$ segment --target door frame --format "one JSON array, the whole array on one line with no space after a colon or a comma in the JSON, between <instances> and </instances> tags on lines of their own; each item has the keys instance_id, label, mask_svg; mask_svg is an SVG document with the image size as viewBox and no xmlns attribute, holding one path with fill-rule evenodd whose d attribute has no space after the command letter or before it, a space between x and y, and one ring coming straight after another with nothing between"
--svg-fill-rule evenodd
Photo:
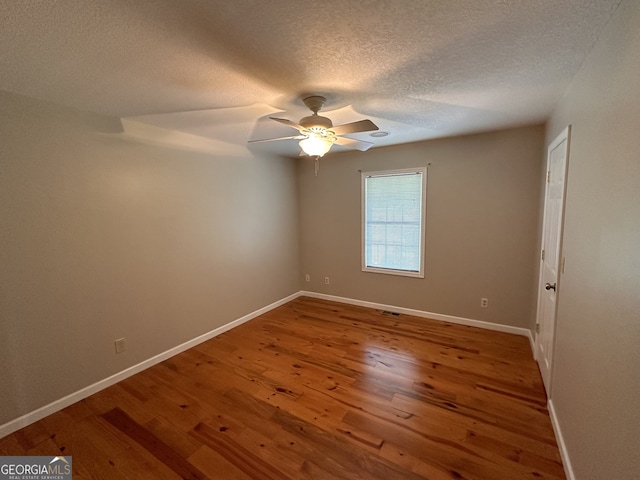
<instances>
[{"instance_id":1,"label":"door frame","mask_svg":"<svg viewBox=\"0 0 640 480\"><path fill-rule=\"evenodd\" d=\"M565 260L563 253L563 241L568 171L570 151L571 125L569 125L560 132L549 145L547 149L547 157L544 182L545 186L543 201L543 215L540 242L539 269L538 278L536 323L534 349L534 356L539 365L543 359L539 358L541 337L539 330L542 314L541 302L546 292L544 280L544 242L547 225L547 198L549 187L548 175L550 174L552 153L562 142L566 140L566 147L564 171L564 180L562 189L562 200L558 230L558 251L556 269L556 283L554 313L554 322L550 342L551 360L546 383L542 369L540 369L548 399L551 397L551 389L555 351L555 334L557 327L557 312L561 288L561 277L564 271Z\"/></svg>"}]
</instances>

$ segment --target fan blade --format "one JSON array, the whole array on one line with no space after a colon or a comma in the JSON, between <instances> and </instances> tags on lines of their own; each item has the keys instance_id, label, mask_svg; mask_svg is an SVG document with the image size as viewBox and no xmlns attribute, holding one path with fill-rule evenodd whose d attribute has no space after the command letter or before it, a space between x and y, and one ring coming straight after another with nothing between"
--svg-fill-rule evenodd
<instances>
[{"instance_id":1,"label":"fan blade","mask_svg":"<svg viewBox=\"0 0 640 480\"><path fill-rule=\"evenodd\" d=\"M337 135L342 135L354 133L373 131L379 129L373 122L367 119L355 122L339 125L331 128L330 130L334 132Z\"/></svg>"},{"instance_id":2,"label":"fan blade","mask_svg":"<svg viewBox=\"0 0 640 480\"><path fill-rule=\"evenodd\" d=\"M268 139L264 139L250 140L246 143L253 143L268 142L282 140L286 140L293 139L300 140L308 137L302 135L294 135L296 136L280 137Z\"/></svg>"},{"instance_id":3,"label":"fan blade","mask_svg":"<svg viewBox=\"0 0 640 480\"><path fill-rule=\"evenodd\" d=\"M274 117L268 117L271 119L279 122L288 126L296 129L301 132L305 131L306 129L300 125L296 124L296 123L287 119L283 119Z\"/></svg>"},{"instance_id":4,"label":"fan blade","mask_svg":"<svg viewBox=\"0 0 640 480\"><path fill-rule=\"evenodd\" d=\"M335 142L337 144L342 146L351 147L361 151L365 151L375 144L374 143L353 139L345 137L338 137Z\"/></svg>"}]
</instances>

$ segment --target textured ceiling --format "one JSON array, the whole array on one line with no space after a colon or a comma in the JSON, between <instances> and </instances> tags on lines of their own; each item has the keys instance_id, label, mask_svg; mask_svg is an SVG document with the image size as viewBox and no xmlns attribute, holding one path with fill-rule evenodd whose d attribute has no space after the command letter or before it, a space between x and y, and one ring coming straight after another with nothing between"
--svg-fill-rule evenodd
<instances>
[{"instance_id":1,"label":"textured ceiling","mask_svg":"<svg viewBox=\"0 0 640 480\"><path fill-rule=\"evenodd\" d=\"M543 122L568 85L620 0L376 0L342 1L234 0L84 0L80 2L48 0L0 1L0 89L85 110L125 118L125 125L141 122L188 135L193 135L244 147L249 139L295 134L294 130L267 119L270 114L296 121L309 113L300 101L301 94L314 93L328 97L323 113L336 124L370 118L390 136L374 139L365 134L352 135L378 146ZM250 147L288 155L298 155L295 141L280 141Z\"/></svg>"}]
</instances>

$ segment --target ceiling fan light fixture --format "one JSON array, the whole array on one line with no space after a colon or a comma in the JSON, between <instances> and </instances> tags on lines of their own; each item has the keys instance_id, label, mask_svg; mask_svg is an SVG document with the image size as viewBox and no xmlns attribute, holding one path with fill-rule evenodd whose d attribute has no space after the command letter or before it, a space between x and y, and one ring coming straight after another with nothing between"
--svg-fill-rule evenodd
<instances>
[{"instance_id":1,"label":"ceiling fan light fixture","mask_svg":"<svg viewBox=\"0 0 640 480\"><path fill-rule=\"evenodd\" d=\"M369 119L334 126L329 118L317 115L327 98L317 95L312 95L302 99L306 106L311 110L312 114L301 119L299 123L286 119L273 117L269 118L298 131L300 135L253 140L249 140L248 143L265 142L294 139L299 140L299 145L302 150L301 154L316 158L316 171L317 172L317 160L328 152L334 143L344 147L365 151L375 144L344 136L350 134L368 132L379 130L377 126Z\"/></svg>"},{"instance_id":2,"label":"ceiling fan light fixture","mask_svg":"<svg viewBox=\"0 0 640 480\"><path fill-rule=\"evenodd\" d=\"M324 136L311 132L309 136L298 143L303 152L309 156L314 156L321 157L329 151L335 140L335 136Z\"/></svg>"}]
</instances>

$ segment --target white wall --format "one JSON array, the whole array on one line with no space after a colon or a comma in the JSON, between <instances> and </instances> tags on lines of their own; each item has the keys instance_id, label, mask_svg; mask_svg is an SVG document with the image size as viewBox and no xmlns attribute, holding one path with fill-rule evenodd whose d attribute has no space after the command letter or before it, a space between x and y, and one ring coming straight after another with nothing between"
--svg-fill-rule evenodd
<instances>
[{"instance_id":1,"label":"white wall","mask_svg":"<svg viewBox=\"0 0 640 480\"><path fill-rule=\"evenodd\" d=\"M287 159L255 158L251 154L226 156L153 147L123 138L118 120L84 114L23 97L0 92L0 312L0 425L300 290L299 282L296 163ZM127 351L119 355L114 354L114 339L126 337Z\"/></svg>"},{"instance_id":2,"label":"white wall","mask_svg":"<svg viewBox=\"0 0 640 480\"><path fill-rule=\"evenodd\" d=\"M577 480L634 480L640 478L640 1L624 0L556 109L548 125L547 138L548 143L568 124L572 125L564 240L565 274L560 278L555 357L551 394L552 402L575 475Z\"/></svg>"}]
</instances>

